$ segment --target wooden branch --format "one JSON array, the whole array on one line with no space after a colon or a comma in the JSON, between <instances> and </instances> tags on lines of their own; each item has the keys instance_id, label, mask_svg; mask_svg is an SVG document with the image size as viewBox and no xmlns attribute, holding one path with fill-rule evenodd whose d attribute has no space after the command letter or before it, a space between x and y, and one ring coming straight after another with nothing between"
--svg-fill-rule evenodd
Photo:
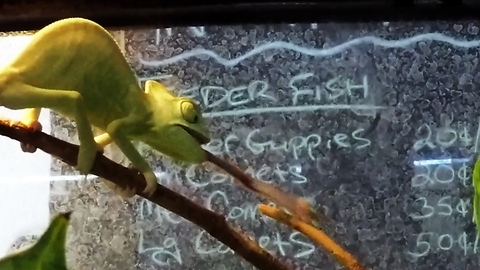
<instances>
[{"instance_id":1,"label":"wooden branch","mask_svg":"<svg viewBox=\"0 0 480 270\"><path fill-rule=\"evenodd\" d=\"M365 270L352 255L343 249L325 234L321 231L297 218L277 209L273 207L268 206L264 204L260 204L258 209L262 214L270 217L305 235L306 236L316 243L320 245L332 255L333 255L335 259L349 270Z\"/></svg>"},{"instance_id":2,"label":"wooden branch","mask_svg":"<svg viewBox=\"0 0 480 270\"><path fill-rule=\"evenodd\" d=\"M264 270L288 270L288 268L249 238L233 229L227 222L224 217L209 210L189 200L185 197L161 185L157 184L157 188L154 194L148 199L142 192L137 192L137 195L141 196L179 215L204 229L209 234L229 247L239 255L259 269ZM74 167L77 162L78 146L61 140L41 132L32 132L17 122L12 121L0 120L0 134L15 140L32 145ZM118 164L98 153L96 161L90 173L106 179L123 188L129 187L133 187L138 191L143 191L146 184L143 175L134 169L127 168Z\"/></svg>"}]
</instances>

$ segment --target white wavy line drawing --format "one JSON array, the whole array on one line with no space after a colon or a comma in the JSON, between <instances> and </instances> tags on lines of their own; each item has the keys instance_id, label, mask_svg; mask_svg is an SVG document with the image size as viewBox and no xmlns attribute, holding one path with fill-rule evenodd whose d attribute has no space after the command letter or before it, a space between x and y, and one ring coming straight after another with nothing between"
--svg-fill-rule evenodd
<instances>
[{"instance_id":1,"label":"white wavy line drawing","mask_svg":"<svg viewBox=\"0 0 480 270\"><path fill-rule=\"evenodd\" d=\"M236 58L230 59L226 59L212 51L204 49L194 49L169 58L157 61L144 61L139 54L138 59L143 65L157 67L169 65L193 57L203 55L209 56L222 65L229 67L237 65L242 61L248 58L267 50L278 49L283 49L295 51L307 55L317 57L322 57L331 56L342 52L352 47L362 44L370 43L376 46L380 46L386 48L399 48L406 47L415 43L428 40L448 43L454 46L464 48L470 48L480 46L480 40L464 41L455 39L440 33L426 33L407 38L396 40L388 40L373 36L360 37L343 43L334 47L325 49L311 48L304 47L287 42L279 41L261 45Z\"/></svg>"},{"instance_id":2,"label":"white wavy line drawing","mask_svg":"<svg viewBox=\"0 0 480 270\"><path fill-rule=\"evenodd\" d=\"M388 108L384 106L366 105L359 105L337 104L328 104L326 105L311 105L295 106L273 107L268 107L254 108L231 110L220 111L212 112L206 112L202 114L203 117L208 118L212 118L226 116L237 116L252 115L256 115L264 113L279 113L302 112L307 112L321 110L363 110L380 110Z\"/></svg>"},{"instance_id":3,"label":"white wavy line drawing","mask_svg":"<svg viewBox=\"0 0 480 270\"><path fill-rule=\"evenodd\" d=\"M193 33L196 37L201 37L205 36L205 31L203 26L199 26L201 27L191 27L189 28Z\"/></svg>"}]
</instances>

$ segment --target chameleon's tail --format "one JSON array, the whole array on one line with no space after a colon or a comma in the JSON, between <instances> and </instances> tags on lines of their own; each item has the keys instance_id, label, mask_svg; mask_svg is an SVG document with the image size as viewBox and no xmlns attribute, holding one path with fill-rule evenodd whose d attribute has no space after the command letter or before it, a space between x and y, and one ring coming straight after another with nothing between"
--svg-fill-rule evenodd
<instances>
[{"instance_id":1,"label":"chameleon's tail","mask_svg":"<svg viewBox=\"0 0 480 270\"><path fill-rule=\"evenodd\" d=\"M480 212L479 214L480 206L480 156L478 156L476 161L474 167L472 175L472 182L474 190L473 203L473 221L475 224L477 228L477 233L480 233Z\"/></svg>"}]
</instances>

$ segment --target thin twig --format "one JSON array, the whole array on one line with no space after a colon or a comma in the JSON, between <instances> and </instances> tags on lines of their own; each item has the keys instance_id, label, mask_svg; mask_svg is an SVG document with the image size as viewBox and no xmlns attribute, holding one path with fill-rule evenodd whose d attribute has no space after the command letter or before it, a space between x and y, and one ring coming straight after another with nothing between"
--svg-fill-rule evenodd
<instances>
[{"instance_id":1,"label":"thin twig","mask_svg":"<svg viewBox=\"0 0 480 270\"><path fill-rule=\"evenodd\" d=\"M343 249L325 234L321 231L297 218L277 209L273 207L268 206L264 204L260 204L258 209L262 214L270 217L305 235L306 236L316 243L320 245L325 249L331 254L332 254L337 261L348 269L351 270L365 270L352 255Z\"/></svg>"},{"instance_id":2,"label":"thin twig","mask_svg":"<svg viewBox=\"0 0 480 270\"><path fill-rule=\"evenodd\" d=\"M284 270L288 270L287 266L283 265L280 261L263 249L256 243L241 233L232 228L222 215L213 212L189 200L185 197L161 185L157 184L157 188L154 194L148 198L141 192L137 192L137 194L182 217L201 227L212 236L220 241L229 247L239 255L259 269L264 270L270 270L275 269ZM78 146L61 140L41 132L32 132L25 127L10 121L0 120L0 135L34 146L70 165L75 166L77 162ZM108 180L123 188L130 188L134 187L136 191L143 191L146 185L144 177L137 170L124 167L118 164L98 153L93 167L90 173Z\"/></svg>"}]
</instances>

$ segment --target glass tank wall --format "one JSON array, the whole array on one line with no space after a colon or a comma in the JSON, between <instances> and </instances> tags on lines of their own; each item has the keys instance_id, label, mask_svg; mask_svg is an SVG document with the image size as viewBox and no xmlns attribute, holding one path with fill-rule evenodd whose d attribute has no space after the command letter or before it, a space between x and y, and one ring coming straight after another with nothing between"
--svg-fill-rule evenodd
<instances>
[{"instance_id":1,"label":"glass tank wall","mask_svg":"<svg viewBox=\"0 0 480 270\"><path fill-rule=\"evenodd\" d=\"M258 179L272 183L293 194L305 197L336 223L333 238L367 269L476 269L479 263L479 244L472 218L472 196L471 171L480 143L479 116L476 109L480 99L479 22L426 22L406 23L246 25L124 30L113 33L140 81L157 80L178 95L191 97L199 104L210 129L212 140L205 148L215 154L231 161ZM254 269L251 265L198 227L176 215L138 196L124 201L94 176L83 177L72 167L40 151L33 154L22 153L18 142L0 136L2 159L0 167L0 257L30 242L45 230L53 214L69 210L74 212L68 233L67 258L71 269L230 269ZM163 185L216 212L226 216L228 221L293 269L342 269L335 259L303 235L262 215L257 211L258 199L231 181L225 174L198 165L183 169L158 153L145 148L143 154L159 175ZM63 140L78 143L75 123L45 109L40 118L46 132ZM0 38L0 62L5 63L21 51L32 37L24 34ZM105 151L108 156L125 165L129 163L114 146ZM1 117L20 118L20 112L2 109Z\"/></svg>"}]
</instances>

